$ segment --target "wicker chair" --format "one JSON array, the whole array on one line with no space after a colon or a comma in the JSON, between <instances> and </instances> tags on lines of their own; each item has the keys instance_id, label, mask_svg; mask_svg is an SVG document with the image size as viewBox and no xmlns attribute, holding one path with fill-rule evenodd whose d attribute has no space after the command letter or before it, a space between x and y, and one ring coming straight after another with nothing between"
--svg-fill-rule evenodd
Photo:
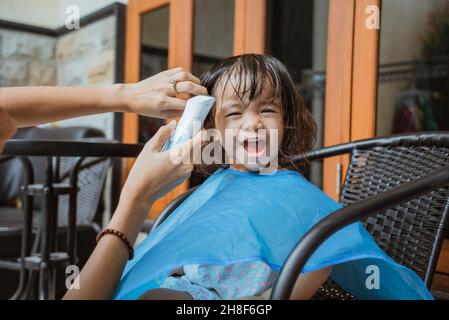
<instances>
[{"instance_id":1,"label":"wicker chair","mask_svg":"<svg viewBox=\"0 0 449 320\"><path fill-rule=\"evenodd\" d=\"M0 160L0 177L2 181L0 189L4 191L0 200L0 243L2 247L0 251L0 278L4 286L0 295L3 299L10 295L12 288L17 283L18 271L20 271L20 284L13 298L37 297L33 288L37 272L24 270L20 258L23 245L28 246L26 257L40 254L42 225L43 195L43 184L45 180L45 157L24 157L2 156ZM55 157L53 174L57 212L57 223L58 227L54 250L68 252L70 264L78 263L82 266L89 256L95 244L95 237L99 230L102 217L101 205L101 197L108 169L110 165L110 159L93 157ZM44 139L50 142L54 140L81 141L104 141L104 134L100 131L90 128L81 127L61 128L46 128L33 127L18 130L15 139ZM27 214L29 207L32 220L29 232L30 236L26 244L23 240L23 224ZM66 289L64 283L65 273L58 273L58 285L56 294L63 294ZM19 202L23 203L23 208L17 208L5 205L4 203ZM35 148L39 148L39 143L34 143ZM71 225L70 219L76 219ZM74 231L72 225L78 228Z\"/></svg>"},{"instance_id":2,"label":"wicker chair","mask_svg":"<svg viewBox=\"0 0 449 320\"><path fill-rule=\"evenodd\" d=\"M397 262L415 271L430 289L437 261L448 225L449 211L449 167L435 175L430 175L449 164L449 132L422 133L390 136L359 141L316 150L295 158L295 163L301 163L306 159L312 161L349 153L350 162L339 202L346 207L329 216L329 222L334 225L333 229L325 230L322 225L314 229L309 239L304 239L293 250L283 267L273 290L271 298L284 299L289 297L294 281L300 273L304 264L313 252L328 236L354 221L361 220L381 248ZM314 299L353 299L354 297L340 288L333 280L328 280L315 295ZM165 220L175 208L195 190L190 189L169 204L154 223L152 230ZM439 185L433 181L442 177L442 172L447 180L441 180ZM417 183L409 183L413 179ZM343 212L339 218L339 211Z\"/></svg>"}]
</instances>

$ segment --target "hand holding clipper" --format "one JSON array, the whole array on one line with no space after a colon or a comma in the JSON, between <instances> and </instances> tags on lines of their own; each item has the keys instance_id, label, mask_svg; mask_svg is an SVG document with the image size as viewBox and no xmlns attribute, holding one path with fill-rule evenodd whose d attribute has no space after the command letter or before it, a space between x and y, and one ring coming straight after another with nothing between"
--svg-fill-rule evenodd
<instances>
[{"instance_id":1,"label":"hand holding clipper","mask_svg":"<svg viewBox=\"0 0 449 320\"><path fill-rule=\"evenodd\" d=\"M215 101L215 98L210 96L196 96L187 101L186 106L182 115L173 134L165 143L162 149L163 151L168 150L177 145L183 144L192 138L196 133L200 131L204 124L205 119ZM187 176L166 187L161 193L161 195L168 192L183 182Z\"/></svg>"}]
</instances>

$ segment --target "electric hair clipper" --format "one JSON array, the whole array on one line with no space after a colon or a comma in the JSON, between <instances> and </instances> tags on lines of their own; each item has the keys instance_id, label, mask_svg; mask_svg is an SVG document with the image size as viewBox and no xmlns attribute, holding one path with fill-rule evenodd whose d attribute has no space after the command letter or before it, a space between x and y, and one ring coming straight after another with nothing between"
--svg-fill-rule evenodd
<instances>
[{"instance_id":1,"label":"electric hair clipper","mask_svg":"<svg viewBox=\"0 0 449 320\"><path fill-rule=\"evenodd\" d=\"M195 96L187 101L184 111L172 135L165 143L162 149L163 151L168 150L175 146L186 142L192 138L196 133L200 131L204 124L205 119L215 101L215 98L210 96ZM186 176L163 189L156 197L157 198L167 193L182 183L187 177Z\"/></svg>"},{"instance_id":2,"label":"electric hair clipper","mask_svg":"<svg viewBox=\"0 0 449 320\"><path fill-rule=\"evenodd\" d=\"M204 96L200 95L192 98L187 101L184 111L178 123L174 132L171 137L167 140L163 147L163 151L167 150L171 148L176 145L184 143L193 137L196 133L200 131L204 124L205 119L215 101L215 98L210 96Z\"/></svg>"}]
</instances>

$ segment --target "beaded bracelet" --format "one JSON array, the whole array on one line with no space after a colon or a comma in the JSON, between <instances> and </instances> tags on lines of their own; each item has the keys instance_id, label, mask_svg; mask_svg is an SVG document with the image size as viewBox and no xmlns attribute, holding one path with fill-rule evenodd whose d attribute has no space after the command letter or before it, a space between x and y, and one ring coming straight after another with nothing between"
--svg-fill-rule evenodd
<instances>
[{"instance_id":1,"label":"beaded bracelet","mask_svg":"<svg viewBox=\"0 0 449 320\"><path fill-rule=\"evenodd\" d=\"M96 242L98 243L102 237L106 234L112 234L118 237L124 242L128 249L129 253L129 260L132 260L134 256L134 250L132 245L128 238L121 232L117 230L113 229L104 229L98 234L96 238Z\"/></svg>"}]
</instances>

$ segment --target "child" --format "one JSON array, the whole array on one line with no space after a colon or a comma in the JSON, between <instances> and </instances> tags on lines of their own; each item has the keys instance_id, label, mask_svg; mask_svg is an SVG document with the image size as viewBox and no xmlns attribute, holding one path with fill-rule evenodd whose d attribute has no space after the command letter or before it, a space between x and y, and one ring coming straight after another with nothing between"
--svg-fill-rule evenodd
<instances>
[{"instance_id":1,"label":"child","mask_svg":"<svg viewBox=\"0 0 449 320\"><path fill-rule=\"evenodd\" d=\"M312 185L298 173L278 165L291 162L291 157L312 149L317 126L295 90L293 82L284 65L274 57L250 54L227 59L213 66L203 77L203 84L216 99L216 104L206 121L205 128L217 128L219 141L224 150L222 156L214 154L215 158L224 160L226 169L221 165L200 168L204 172L214 173L195 192L174 211L168 219L137 248L135 259L128 263L116 298L136 298L146 291L145 299L238 299L250 296L267 295L283 262L297 241L317 222L341 206ZM354 224L342 230L325 242L312 257L294 286L292 298L309 299L327 279L333 269L339 284L365 299L373 293L363 289L366 266L375 263L386 274L393 274L399 268L405 284L400 283L402 289L393 294L391 288L398 284L391 280L384 291L373 294L379 298L431 298L430 294L414 273L396 264L381 251L360 224ZM416 284L421 289L411 293L412 284Z\"/></svg>"},{"instance_id":2,"label":"child","mask_svg":"<svg viewBox=\"0 0 449 320\"><path fill-rule=\"evenodd\" d=\"M226 163L233 162L230 167L240 171L254 172L266 167L271 163L275 163L273 170L278 170L277 164L278 150L282 161L300 153L310 150L314 142L316 127L314 120L296 91L292 80L284 65L274 57L258 55L244 55L227 59L213 66L202 78L203 84L216 99L216 105L206 120L205 128L215 128L219 131L224 152ZM277 274L268 265L260 261L229 265L185 265L179 276L168 277L161 287L187 292L195 299L236 299L248 296L260 296L272 286ZM313 294L327 278L330 272L330 268L316 272L308 277L317 286L307 292ZM310 298L296 291L295 297ZM277 132L277 136L270 135L270 130ZM203 166L203 172L212 169ZM232 130L231 135L225 133L225 130ZM269 149L274 144L275 152ZM262 159L262 154L269 156ZM234 153L237 159L231 158ZM277 141L270 141L276 137Z\"/></svg>"}]
</instances>

